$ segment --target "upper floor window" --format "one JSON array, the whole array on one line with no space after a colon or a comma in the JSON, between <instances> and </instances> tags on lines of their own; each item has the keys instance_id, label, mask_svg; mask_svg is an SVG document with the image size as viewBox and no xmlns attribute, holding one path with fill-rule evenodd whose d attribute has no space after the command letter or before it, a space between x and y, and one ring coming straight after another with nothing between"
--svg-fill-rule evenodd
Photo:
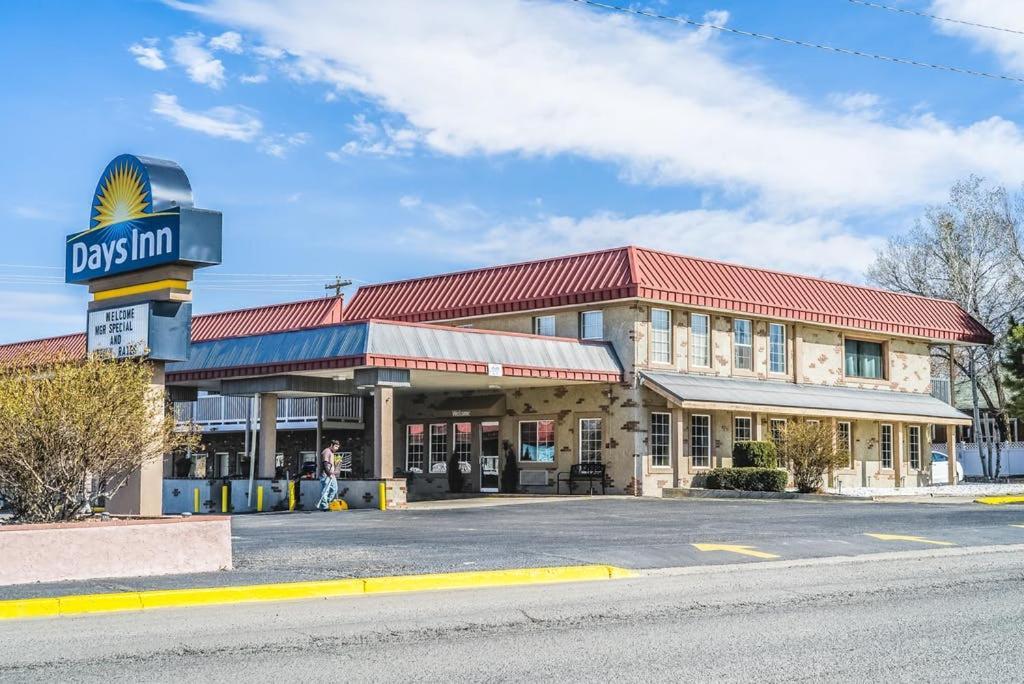
<instances>
[{"instance_id":1,"label":"upper floor window","mask_svg":"<svg viewBox=\"0 0 1024 684\"><path fill-rule=\"evenodd\" d=\"M743 370L753 370L752 357L752 325L750 320L746 319L734 319L733 324L734 346L734 364L735 368Z\"/></svg>"},{"instance_id":2,"label":"upper floor window","mask_svg":"<svg viewBox=\"0 0 1024 684\"><path fill-rule=\"evenodd\" d=\"M883 343L848 339L844 343L845 357L845 376L874 379L880 379L884 378L883 365Z\"/></svg>"},{"instance_id":3,"label":"upper floor window","mask_svg":"<svg viewBox=\"0 0 1024 684\"><path fill-rule=\"evenodd\" d=\"M694 313L690 315L691 319L691 359L692 365L699 367L710 367L710 323L709 316L705 314L698 314Z\"/></svg>"},{"instance_id":4,"label":"upper floor window","mask_svg":"<svg viewBox=\"0 0 1024 684\"><path fill-rule=\"evenodd\" d=\"M545 316L537 316L533 318L533 331L535 335L551 336L555 336L555 316L551 315L547 315Z\"/></svg>"},{"instance_id":5,"label":"upper floor window","mask_svg":"<svg viewBox=\"0 0 1024 684\"><path fill-rule=\"evenodd\" d=\"M581 312L579 320L580 335L580 339L587 340L598 340L603 339L603 312L599 310L589 311Z\"/></svg>"},{"instance_id":6,"label":"upper floor window","mask_svg":"<svg viewBox=\"0 0 1024 684\"><path fill-rule=\"evenodd\" d=\"M769 331L769 372L774 373L786 373L786 329L785 325L777 323L771 323Z\"/></svg>"},{"instance_id":7,"label":"upper floor window","mask_svg":"<svg viewBox=\"0 0 1024 684\"><path fill-rule=\"evenodd\" d=\"M672 332L671 312L666 309L656 309L651 309L651 362L657 363L671 364L672 356L671 344Z\"/></svg>"}]
</instances>

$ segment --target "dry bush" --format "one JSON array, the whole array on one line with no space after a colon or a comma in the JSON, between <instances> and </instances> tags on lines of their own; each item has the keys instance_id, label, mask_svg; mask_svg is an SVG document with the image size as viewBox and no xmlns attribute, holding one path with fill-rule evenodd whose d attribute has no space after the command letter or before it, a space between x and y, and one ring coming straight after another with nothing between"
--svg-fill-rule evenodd
<instances>
[{"instance_id":1,"label":"dry bush","mask_svg":"<svg viewBox=\"0 0 1024 684\"><path fill-rule=\"evenodd\" d=\"M177 448L189 448L198 442L195 430L176 431L174 419L161 399L159 388L152 388L153 367L145 361L113 361L93 355L87 358L49 357L24 358L0 368L0 496L12 507L16 522L63 521L73 519L86 508L90 497L113 495L137 467Z\"/></svg>"},{"instance_id":2,"label":"dry bush","mask_svg":"<svg viewBox=\"0 0 1024 684\"><path fill-rule=\"evenodd\" d=\"M831 469L840 467L847 463L849 458L845 451L838 448L835 431L830 423L823 422L817 423L805 421L796 422L790 421L785 428L782 440L778 447L778 452L781 462L786 464L793 475L798 491L805 493L817 492L823 488L825 475Z\"/></svg>"}]
</instances>

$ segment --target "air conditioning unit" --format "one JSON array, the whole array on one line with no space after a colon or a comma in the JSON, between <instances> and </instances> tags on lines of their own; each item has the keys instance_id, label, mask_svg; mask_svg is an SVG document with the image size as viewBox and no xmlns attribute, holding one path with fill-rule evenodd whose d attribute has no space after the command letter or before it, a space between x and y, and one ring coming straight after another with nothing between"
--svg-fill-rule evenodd
<instances>
[{"instance_id":1,"label":"air conditioning unit","mask_svg":"<svg viewBox=\"0 0 1024 684\"><path fill-rule=\"evenodd\" d=\"M549 486L549 474L547 470L520 470L519 484L522 486Z\"/></svg>"}]
</instances>

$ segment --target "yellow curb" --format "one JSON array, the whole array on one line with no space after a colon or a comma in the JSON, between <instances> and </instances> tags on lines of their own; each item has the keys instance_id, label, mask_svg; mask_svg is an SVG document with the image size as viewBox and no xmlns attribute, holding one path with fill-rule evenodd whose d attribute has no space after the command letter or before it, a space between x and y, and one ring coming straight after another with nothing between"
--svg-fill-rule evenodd
<instances>
[{"instance_id":1,"label":"yellow curb","mask_svg":"<svg viewBox=\"0 0 1024 684\"><path fill-rule=\"evenodd\" d=\"M124 611L138 611L174 607L192 607L241 603L336 597L355 595L506 586L617 579L635 576L633 571L606 565L587 565L488 571L479 571L286 583L63 596L50 598L20 599L0 601L0 620L41 617L51 617Z\"/></svg>"},{"instance_id":2,"label":"yellow curb","mask_svg":"<svg viewBox=\"0 0 1024 684\"><path fill-rule=\"evenodd\" d=\"M998 505L1020 503L1024 503L1024 495L1008 495L1004 496L995 496L983 497L975 499L975 503L990 505Z\"/></svg>"}]
</instances>

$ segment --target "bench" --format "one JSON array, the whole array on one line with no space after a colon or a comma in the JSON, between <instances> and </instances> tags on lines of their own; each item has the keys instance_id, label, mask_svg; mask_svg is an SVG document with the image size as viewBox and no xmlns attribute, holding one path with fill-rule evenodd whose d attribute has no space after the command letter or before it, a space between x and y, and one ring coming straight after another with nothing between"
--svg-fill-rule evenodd
<instances>
[{"instance_id":1,"label":"bench","mask_svg":"<svg viewBox=\"0 0 1024 684\"><path fill-rule=\"evenodd\" d=\"M603 463L590 462L571 465L569 472L559 472L556 481L556 493L560 493L560 486L562 482L567 482L570 495L578 483L586 481L590 484L589 493L594 494L594 483L599 482L601 486L601 493L605 494L605 467Z\"/></svg>"}]
</instances>

